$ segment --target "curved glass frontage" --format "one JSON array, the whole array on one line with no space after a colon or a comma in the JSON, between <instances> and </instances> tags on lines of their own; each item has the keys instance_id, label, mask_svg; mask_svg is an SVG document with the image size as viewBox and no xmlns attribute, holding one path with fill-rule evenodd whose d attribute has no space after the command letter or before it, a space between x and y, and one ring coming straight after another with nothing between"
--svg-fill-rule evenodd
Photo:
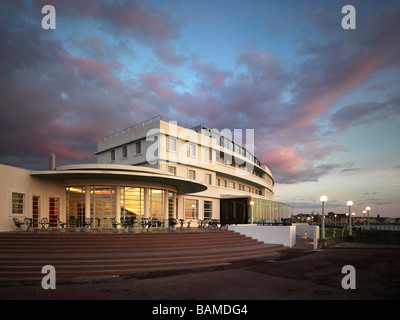
<instances>
[{"instance_id":1,"label":"curved glass frontage","mask_svg":"<svg viewBox=\"0 0 400 320\"><path fill-rule=\"evenodd\" d=\"M287 204L271 200L262 199L256 198L250 198L249 203L250 214L248 219L250 223L263 224L274 224L287 223L291 216L292 216L293 208L292 206Z\"/></svg>"},{"instance_id":2,"label":"curved glass frontage","mask_svg":"<svg viewBox=\"0 0 400 320\"><path fill-rule=\"evenodd\" d=\"M70 226L83 226L85 219L92 218L92 227L98 227L111 228L113 219L119 222L131 218L135 218L135 224L138 228L142 219L147 218L151 219L166 220L170 217L174 217L174 208L173 201L175 193L166 190L140 187L103 185L101 186L70 186L66 187L66 217L67 221ZM85 192L89 192L88 196Z\"/></svg>"}]
</instances>

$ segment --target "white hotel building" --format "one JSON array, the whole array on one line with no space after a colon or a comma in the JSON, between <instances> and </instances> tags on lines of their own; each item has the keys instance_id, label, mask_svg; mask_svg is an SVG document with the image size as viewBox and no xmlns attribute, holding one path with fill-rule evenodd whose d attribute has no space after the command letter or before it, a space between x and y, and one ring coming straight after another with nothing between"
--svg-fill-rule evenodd
<instances>
[{"instance_id":1,"label":"white hotel building","mask_svg":"<svg viewBox=\"0 0 400 320\"><path fill-rule=\"evenodd\" d=\"M126 218L135 217L136 227L140 229L140 222L144 219L157 219L163 223L163 227L167 227L169 219L185 220L185 227L189 221L191 227L197 227L199 220L217 219L225 224L280 223L289 219L292 214L292 209L290 205L274 201L274 180L270 169L261 163L253 153L232 139L228 131L211 130L203 126L191 128L180 123L158 116L98 140L97 164L70 165L55 167L54 159L51 158L49 171L32 171L8 166L0 165L0 231L10 231L16 229L12 218L24 219L30 217L34 227L40 227L40 222L44 217L49 220L52 228L59 228L59 222L77 221L81 225L85 219L91 219L93 228L100 225L104 228L112 228L111 221L121 222Z\"/></svg>"}]
</instances>

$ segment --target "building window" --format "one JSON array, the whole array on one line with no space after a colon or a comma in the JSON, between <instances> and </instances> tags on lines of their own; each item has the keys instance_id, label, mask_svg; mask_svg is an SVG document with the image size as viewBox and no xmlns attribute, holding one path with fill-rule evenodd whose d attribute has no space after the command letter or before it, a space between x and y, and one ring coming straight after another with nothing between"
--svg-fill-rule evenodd
<instances>
[{"instance_id":1,"label":"building window","mask_svg":"<svg viewBox=\"0 0 400 320\"><path fill-rule=\"evenodd\" d=\"M204 201L204 219L211 219L212 217L212 201Z\"/></svg>"},{"instance_id":2,"label":"building window","mask_svg":"<svg viewBox=\"0 0 400 320\"><path fill-rule=\"evenodd\" d=\"M171 137L169 137L168 142L168 150L171 151L176 152L177 150L177 138Z\"/></svg>"},{"instance_id":3,"label":"building window","mask_svg":"<svg viewBox=\"0 0 400 320\"><path fill-rule=\"evenodd\" d=\"M212 175L207 173L205 175L205 183L209 185L212 185Z\"/></svg>"},{"instance_id":4,"label":"building window","mask_svg":"<svg viewBox=\"0 0 400 320\"><path fill-rule=\"evenodd\" d=\"M115 150L111 150L110 153L110 161L112 162L116 160L115 155Z\"/></svg>"},{"instance_id":5,"label":"building window","mask_svg":"<svg viewBox=\"0 0 400 320\"><path fill-rule=\"evenodd\" d=\"M194 180L196 180L196 171L192 170L189 170L189 179Z\"/></svg>"},{"instance_id":6,"label":"building window","mask_svg":"<svg viewBox=\"0 0 400 320\"><path fill-rule=\"evenodd\" d=\"M127 158L128 156L128 146L126 145L122 147L122 158Z\"/></svg>"},{"instance_id":7,"label":"building window","mask_svg":"<svg viewBox=\"0 0 400 320\"><path fill-rule=\"evenodd\" d=\"M220 178L216 178L216 185L218 186L222 185L220 183Z\"/></svg>"},{"instance_id":8,"label":"building window","mask_svg":"<svg viewBox=\"0 0 400 320\"><path fill-rule=\"evenodd\" d=\"M141 141L137 142L135 144L135 155L139 155L142 154L142 145Z\"/></svg>"},{"instance_id":9,"label":"building window","mask_svg":"<svg viewBox=\"0 0 400 320\"><path fill-rule=\"evenodd\" d=\"M211 162L212 160L212 149L210 148L204 148L204 156L205 160Z\"/></svg>"},{"instance_id":10,"label":"building window","mask_svg":"<svg viewBox=\"0 0 400 320\"><path fill-rule=\"evenodd\" d=\"M16 215L23 215L25 212L25 195L26 194L13 192L12 195L12 210L11 214Z\"/></svg>"},{"instance_id":11,"label":"building window","mask_svg":"<svg viewBox=\"0 0 400 320\"><path fill-rule=\"evenodd\" d=\"M230 187L231 189L235 189L235 183L234 182L230 182Z\"/></svg>"},{"instance_id":12,"label":"building window","mask_svg":"<svg viewBox=\"0 0 400 320\"><path fill-rule=\"evenodd\" d=\"M189 220L193 220L198 219L198 200L192 199L185 199L185 203L184 207L185 211L185 219Z\"/></svg>"},{"instance_id":13,"label":"building window","mask_svg":"<svg viewBox=\"0 0 400 320\"><path fill-rule=\"evenodd\" d=\"M169 173L170 173L176 176L176 167L172 166L168 166L168 169Z\"/></svg>"},{"instance_id":14,"label":"building window","mask_svg":"<svg viewBox=\"0 0 400 320\"><path fill-rule=\"evenodd\" d=\"M188 155L192 157L196 157L196 145L192 143L189 143Z\"/></svg>"}]
</instances>

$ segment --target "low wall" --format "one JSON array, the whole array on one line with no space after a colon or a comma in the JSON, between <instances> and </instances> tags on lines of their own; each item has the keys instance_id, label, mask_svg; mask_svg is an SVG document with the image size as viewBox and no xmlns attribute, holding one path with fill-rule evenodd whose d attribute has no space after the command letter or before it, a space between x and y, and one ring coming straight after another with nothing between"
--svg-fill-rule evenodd
<instances>
[{"instance_id":1,"label":"low wall","mask_svg":"<svg viewBox=\"0 0 400 320\"><path fill-rule=\"evenodd\" d=\"M388 231L368 230L358 230L354 232L354 242L368 243L377 244L400 245L400 232L398 231Z\"/></svg>"},{"instance_id":2,"label":"low wall","mask_svg":"<svg viewBox=\"0 0 400 320\"><path fill-rule=\"evenodd\" d=\"M281 244L285 246L290 248L294 246L296 242L296 226L265 226L251 225L245 224L247 225L229 225L228 229L234 231L266 243L273 244Z\"/></svg>"},{"instance_id":3,"label":"low wall","mask_svg":"<svg viewBox=\"0 0 400 320\"><path fill-rule=\"evenodd\" d=\"M340 243L347 242L353 242L353 236L339 236L335 237L331 237L323 239L319 239L318 242L318 248L324 248L335 245Z\"/></svg>"}]
</instances>

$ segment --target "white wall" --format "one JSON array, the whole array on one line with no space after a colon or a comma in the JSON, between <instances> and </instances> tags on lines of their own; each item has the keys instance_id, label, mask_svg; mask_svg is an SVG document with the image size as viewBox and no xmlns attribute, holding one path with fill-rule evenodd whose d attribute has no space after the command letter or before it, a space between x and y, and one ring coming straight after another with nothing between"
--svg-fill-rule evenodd
<instances>
[{"instance_id":1,"label":"white wall","mask_svg":"<svg viewBox=\"0 0 400 320\"><path fill-rule=\"evenodd\" d=\"M296 228L296 235L304 237L305 236L308 238L313 240L314 244L314 249L317 249L317 247L319 236L319 226L313 225L304 224L298 223L300 224L293 224Z\"/></svg>"},{"instance_id":2,"label":"white wall","mask_svg":"<svg viewBox=\"0 0 400 320\"><path fill-rule=\"evenodd\" d=\"M287 247L293 247L296 242L296 226L269 226L247 225L230 225L227 229L235 231L250 237L256 239L265 243L274 244L281 244Z\"/></svg>"},{"instance_id":3,"label":"white wall","mask_svg":"<svg viewBox=\"0 0 400 320\"><path fill-rule=\"evenodd\" d=\"M39 220L41 218L48 217L49 207L49 197L59 198L59 213L61 218L64 219L65 215L65 189L59 181L54 181L37 177L32 177L29 170L22 169L4 165L0 165L0 231L15 231L16 227L11 218L18 218L23 221L25 217L32 218L32 196L40 196ZM25 195L24 211L23 214L12 215L11 205L12 201L12 192L17 192Z\"/></svg>"}]
</instances>

